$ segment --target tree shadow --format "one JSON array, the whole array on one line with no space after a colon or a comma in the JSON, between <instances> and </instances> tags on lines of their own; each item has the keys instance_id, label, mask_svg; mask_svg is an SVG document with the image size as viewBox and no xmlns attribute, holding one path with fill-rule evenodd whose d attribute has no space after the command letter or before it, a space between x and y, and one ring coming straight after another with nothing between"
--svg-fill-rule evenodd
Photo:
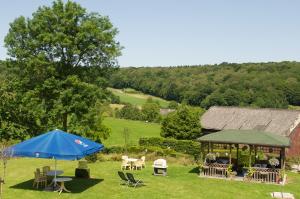
<instances>
[{"instance_id":1,"label":"tree shadow","mask_svg":"<svg viewBox=\"0 0 300 199\"><path fill-rule=\"evenodd\" d=\"M71 193L79 193L83 192L96 185L102 182L104 179L89 178L89 179L71 177L74 180L66 182L65 185L67 188L67 189L71 191ZM37 189L32 186L33 184L33 179L30 180L26 181L25 181L15 185L9 187L9 188L14 189L35 190L33 191L46 191L44 190L46 189L42 188ZM70 176L59 176L62 177L68 177Z\"/></svg>"},{"instance_id":2,"label":"tree shadow","mask_svg":"<svg viewBox=\"0 0 300 199\"><path fill-rule=\"evenodd\" d=\"M199 167L198 166L194 168L189 171L189 173L192 173L199 174Z\"/></svg>"}]
</instances>

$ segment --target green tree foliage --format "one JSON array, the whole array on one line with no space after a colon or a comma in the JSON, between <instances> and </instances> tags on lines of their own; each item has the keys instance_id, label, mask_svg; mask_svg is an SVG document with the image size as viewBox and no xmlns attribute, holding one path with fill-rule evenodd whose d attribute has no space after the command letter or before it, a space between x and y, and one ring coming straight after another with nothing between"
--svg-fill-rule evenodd
<instances>
[{"instance_id":1,"label":"green tree foliage","mask_svg":"<svg viewBox=\"0 0 300 199\"><path fill-rule=\"evenodd\" d=\"M130 104L126 104L124 107L119 110L116 111L116 117L125 119L138 120L152 122L159 122L161 118L160 113L160 106L156 103L148 102L144 104L141 109L135 106Z\"/></svg>"},{"instance_id":2,"label":"green tree foliage","mask_svg":"<svg viewBox=\"0 0 300 199\"><path fill-rule=\"evenodd\" d=\"M175 101L170 101L168 107L168 108L173 109L177 109L178 105L179 104Z\"/></svg>"},{"instance_id":3,"label":"green tree foliage","mask_svg":"<svg viewBox=\"0 0 300 199\"><path fill-rule=\"evenodd\" d=\"M14 64L20 64L23 70L21 75L27 78L28 83L35 85L46 79L53 76L59 79L65 79L70 75L77 75L87 82L100 81L104 77L108 76L113 69L116 68L116 57L120 55L120 44L114 40L117 32L108 18L95 13L88 13L79 4L69 1L65 4L61 0L53 1L52 7L43 6L33 13L32 18L19 17L12 22L8 33L5 38L5 45L11 58L16 61Z\"/></svg>"},{"instance_id":4,"label":"green tree foliage","mask_svg":"<svg viewBox=\"0 0 300 199\"><path fill-rule=\"evenodd\" d=\"M140 109L139 108L135 106L130 104L126 104L124 107L119 110L116 111L116 117L125 119L136 120L143 120L143 116Z\"/></svg>"},{"instance_id":5,"label":"green tree foliage","mask_svg":"<svg viewBox=\"0 0 300 199\"><path fill-rule=\"evenodd\" d=\"M196 141L188 140L177 140L173 138L169 138L153 137L149 137L147 138L140 138L139 141L139 145L145 147L157 147L165 149L172 149L178 152L184 153L196 156L199 156L199 151L201 151L200 142Z\"/></svg>"},{"instance_id":6,"label":"green tree foliage","mask_svg":"<svg viewBox=\"0 0 300 199\"><path fill-rule=\"evenodd\" d=\"M163 120L161 130L161 136L167 138L173 138L181 140L195 139L201 136L201 128L199 120L202 111L198 109L189 107L185 105L181 105L183 106L178 107L177 111L171 113L167 115L167 117Z\"/></svg>"},{"instance_id":7,"label":"green tree foliage","mask_svg":"<svg viewBox=\"0 0 300 199\"><path fill-rule=\"evenodd\" d=\"M5 44L10 58L6 63L5 69L12 71L12 78L3 79L4 73L1 69L0 81L5 81L5 86L1 87L0 95L4 97L0 105L1 123L1 131L5 131L7 137L24 139L24 137L36 135L44 131L56 128L61 128L68 131L86 136L98 141L102 138L106 138L109 133L109 129L102 125L101 106L105 101L113 100L113 96L107 89L109 75L118 68L116 59L120 54L121 46L114 40L117 32L108 18L95 13L89 13L77 3L70 1L64 3L60 0L56 0L50 7L43 6L33 13L32 18L19 17L10 24L10 28L5 38ZM19 132L24 132L21 136Z\"/></svg>"},{"instance_id":8,"label":"green tree foliage","mask_svg":"<svg viewBox=\"0 0 300 199\"><path fill-rule=\"evenodd\" d=\"M267 63L245 63L241 64L225 63L217 65L167 67L123 68L113 75L110 82L112 87L119 88L123 88L130 87L148 94L179 102L187 102L187 104L201 106L206 109L213 105L236 106L248 106L261 107L286 108L290 105L299 105L300 101L300 62L280 62L278 63L271 62Z\"/></svg>"},{"instance_id":9,"label":"green tree foliage","mask_svg":"<svg viewBox=\"0 0 300 199\"><path fill-rule=\"evenodd\" d=\"M156 103L150 103L152 102L148 103L150 102L146 103L142 106L142 108L141 112L145 121L152 122L159 122L160 120L160 106Z\"/></svg>"}]
</instances>

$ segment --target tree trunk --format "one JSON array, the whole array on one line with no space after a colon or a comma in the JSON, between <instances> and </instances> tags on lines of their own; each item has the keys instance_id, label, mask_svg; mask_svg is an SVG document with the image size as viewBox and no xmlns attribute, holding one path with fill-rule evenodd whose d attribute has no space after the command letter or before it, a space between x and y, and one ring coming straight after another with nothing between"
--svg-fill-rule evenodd
<instances>
[{"instance_id":1,"label":"tree trunk","mask_svg":"<svg viewBox=\"0 0 300 199\"><path fill-rule=\"evenodd\" d=\"M67 125L68 121L68 113L64 113L63 116L63 130L66 131L67 131L67 127L68 123Z\"/></svg>"}]
</instances>

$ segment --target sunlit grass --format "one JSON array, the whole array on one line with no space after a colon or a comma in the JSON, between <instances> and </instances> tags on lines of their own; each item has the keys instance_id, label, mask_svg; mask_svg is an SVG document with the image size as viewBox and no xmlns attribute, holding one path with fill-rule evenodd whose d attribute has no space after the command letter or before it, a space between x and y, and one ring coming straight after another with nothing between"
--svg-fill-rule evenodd
<instances>
[{"instance_id":1,"label":"sunlit grass","mask_svg":"<svg viewBox=\"0 0 300 199\"><path fill-rule=\"evenodd\" d=\"M106 140L103 141L104 145L107 146L117 145L121 146L125 144L124 137L124 128L128 128L129 130L129 138L128 140L129 144L135 145L139 143L138 142L139 138L144 137L156 137L160 136L160 128L161 128L160 124L154 123L149 123L142 121L136 121L130 120L120 119L109 117L108 117L104 119L104 124L109 127L112 131L110 137Z\"/></svg>"},{"instance_id":2,"label":"sunlit grass","mask_svg":"<svg viewBox=\"0 0 300 199\"><path fill-rule=\"evenodd\" d=\"M171 198L186 199L215 199L270 199L270 192L277 191L281 191L293 193L297 199L300 195L299 187L300 181L300 174L288 173L288 184L284 186L222 180L199 178L197 174L192 172L195 165L185 166L174 164L169 164L168 173L168 177L153 176L152 171L151 162L147 162L146 168L141 171L132 171L137 178L145 181L146 186L135 188L126 187L119 184L119 178L116 173L120 168L120 162L98 162L89 164L92 176L92 180L75 180L66 183L66 187L73 193L63 193L58 197L58 193L42 191L42 189L36 190L32 185L33 172L36 167L41 167L45 165L49 165L53 168L54 160L36 159L24 159L9 160L6 182L4 186L4 198L13 199L51 199L55 198L66 199L80 199L87 198L91 199L104 198L120 198L167 199ZM74 176L74 172L77 165L77 161L58 161L58 169L65 171L64 176Z\"/></svg>"},{"instance_id":3,"label":"sunlit grass","mask_svg":"<svg viewBox=\"0 0 300 199\"><path fill-rule=\"evenodd\" d=\"M151 98L159 103L160 106L164 108L168 107L169 103L169 102L161 98L156 97L149 95L148 95L141 93L130 93L124 92L120 89L117 89L109 88L114 94L120 97L120 101L124 103L129 103L140 107L144 104L146 103L148 98Z\"/></svg>"}]
</instances>

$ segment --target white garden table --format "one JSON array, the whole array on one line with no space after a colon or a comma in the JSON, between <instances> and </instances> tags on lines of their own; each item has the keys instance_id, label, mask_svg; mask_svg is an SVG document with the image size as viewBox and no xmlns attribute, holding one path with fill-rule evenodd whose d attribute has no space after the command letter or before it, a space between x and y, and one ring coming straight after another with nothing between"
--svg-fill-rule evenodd
<instances>
[{"instance_id":1,"label":"white garden table","mask_svg":"<svg viewBox=\"0 0 300 199\"><path fill-rule=\"evenodd\" d=\"M64 177L62 178L56 178L55 182L60 182L60 185L58 190L55 191L60 193L59 194L59 196L62 192L63 191L70 192L67 188L66 190L65 183L65 182L70 181L73 179L71 178Z\"/></svg>"},{"instance_id":2,"label":"white garden table","mask_svg":"<svg viewBox=\"0 0 300 199\"><path fill-rule=\"evenodd\" d=\"M47 172L46 175L49 176L53 176L51 177L55 176L54 177L50 185L50 187L53 183L53 188L56 187L57 184L55 180L56 178L56 176L62 175L64 172L61 170L51 170Z\"/></svg>"},{"instance_id":3,"label":"white garden table","mask_svg":"<svg viewBox=\"0 0 300 199\"><path fill-rule=\"evenodd\" d=\"M130 162L131 166L130 168L132 171L133 163L137 161L139 159L133 158L128 158L127 161Z\"/></svg>"}]
</instances>

